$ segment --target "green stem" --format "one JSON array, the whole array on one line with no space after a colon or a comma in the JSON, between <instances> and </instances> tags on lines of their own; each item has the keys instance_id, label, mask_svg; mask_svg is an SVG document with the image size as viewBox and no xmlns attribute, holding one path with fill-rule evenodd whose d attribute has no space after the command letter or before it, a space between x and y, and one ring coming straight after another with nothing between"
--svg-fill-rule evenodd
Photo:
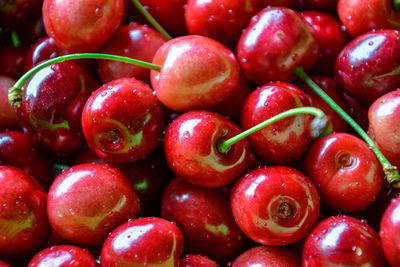
<instances>
[{"instance_id":1,"label":"green stem","mask_svg":"<svg viewBox=\"0 0 400 267\"><path fill-rule=\"evenodd\" d=\"M16 31L13 30L11 33L11 37L12 41L14 47L18 47L22 44L21 43L20 39Z\"/></svg>"},{"instance_id":2,"label":"green stem","mask_svg":"<svg viewBox=\"0 0 400 267\"><path fill-rule=\"evenodd\" d=\"M392 0L392 5L395 10L400 10L400 0Z\"/></svg>"},{"instance_id":3,"label":"green stem","mask_svg":"<svg viewBox=\"0 0 400 267\"><path fill-rule=\"evenodd\" d=\"M311 114L317 117L322 118L326 117L323 111L317 108L311 107L301 107L297 108L294 108L283 112L258 124L247 130L227 140L221 140L218 144L218 150L222 153L226 154L229 150L232 145L240 141L256 131L260 130L269 125L282 119L286 118L290 116L301 114Z\"/></svg>"},{"instance_id":4,"label":"green stem","mask_svg":"<svg viewBox=\"0 0 400 267\"><path fill-rule=\"evenodd\" d=\"M21 89L24 84L37 72L47 66L57 63L63 62L68 60L81 59L99 59L114 60L136 65L142 67L150 69L157 71L161 71L161 66L150 63L143 61L121 56L105 54L95 53L79 53L77 54L65 55L48 60L34 67L27 72L15 83L13 87L9 89L8 96L9 101L12 106L19 109L22 100L21 93Z\"/></svg>"},{"instance_id":5,"label":"green stem","mask_svg":"<svg viewBox=\"0 0 400 267\"><path fill-rule=\"evenodd\" d=\"M168 33L153 17L143 6L139 1L140 0L131 0L134 5L139 11L154 28L168 40L171 40L172 38Z\"/></svg>"},{"instance_id":6,"label":"green stem","mask_svg":"<svg viewBox=\"0 0 400 267\"><path fill-rule=\"evenodd\" d=\"M58 171L60 171L61 173L62 170L69 169L71 166L63 164L55 163L53 166L53 170Z\"/></svg>"},{"instance_id":7,"label":"green stem","mask_svg":"<svg viewBox=\"0 0 400 267\"><path fill-rule=\"evenodd\" d=\"M294 74L301 79L311 87L320 97L324 99L329 106L333 109L354 129L363 139L370 147L376 155L382 166L388 182L396 187L400 187L400 176L396 166L393 166L385 157L365 131L338 105L305 73L303 67L299 67L295 69Z\"/></svg>"}]
</instances>

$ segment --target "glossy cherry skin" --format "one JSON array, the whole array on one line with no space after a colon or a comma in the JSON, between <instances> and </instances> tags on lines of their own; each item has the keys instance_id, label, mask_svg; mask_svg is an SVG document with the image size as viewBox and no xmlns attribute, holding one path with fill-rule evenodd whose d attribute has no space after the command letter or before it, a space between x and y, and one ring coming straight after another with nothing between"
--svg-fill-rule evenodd
<instances>
[{"instance_id":1,"label":"glossy cherry skin","mask_svg":"<svg viewBox=\"0 0 400 267\"><path fill-rule=\"evenodd\" d=\"M309 129L312 117L307 114L298 114L300 115L291 116L274 123L254 133L248 137L253 149L253 152L263 160L277 164L286 164L294 162L305 152L307 147L312 140ZM241 115L241 125L243 129L248 129L284 111L294 108L306 106L311 106L306 94L296 87L287 83L276 82L264 85L252 92L246 100L242 108Z\"/></svg>"},{"instance_id":2,"label":"glossy cherry skin","mask_svg":"<svg viewBox=\"0 0 400 267\"><path fill-rule=\"evenodd\" d=\"M236 182L231 194L231 208L236 222L242 231L253 240L261 244L266 245L278 246L293 243L305 237L311 230L317 221L319 212L319 197L317 191L314 186L308 178L298 171L292 168L281 166L259 168L250 172Z\"/></svg>"},{"instance_id":3,"label":"glossy cherry skin","mask_svg":"<svg viewBox=\"0 0 400 267\"><path fill-rule=\"evenodd\" d=\"M369 105L379 97L388 92L397 89L400 81L400 75L394 72L399 68L400 62L400 32L393 30L382 30L367 33L359 36L346 45L336 59L335 68L335 78L340 88L360 102L364 104Z\"/></svg>"},{"instance_id":4,"label":"glossy cherry skin","mask_svg":"<svg viewBox=\"0 0 400 267\"><path fill-rule=\"evenodd\" d=\"M131 183L125 175L110 166L103 164L84 164L80 165L76 165L62 172L55 180L50 188L49 193L47 207L49 220L52 227L61 237L77 244L86 245L100 245L111 231L129 219L134 218L138 215L140 208L140 201L137 196Z\"/></svg>"},{"instance_id":5,"label":"glossy cherry skin","mask_svg":"<svg viewBox=\"0 0 400 267\"><path fill-rule=\"evenodd\" d=\"M179 267L179 258L183 249L183 238L182 234L175 224L164 219L152 217L147 217L129 221L115 229L104 242L101 253L101 267L135 266L164 267Z\"/></svg>"},{"instance_id":6,"label":"glossy cherry skin","mask_svg":"<svg viewBox=\"0 0 400 267\"><path fill-rule=\"evenodd\" d=\"M8 27L12 26L13 27L21 25L25 22L33 15L40 12L43 0L5 0L0 2L0 27Z\"/></svg>"},{"instance_id":7,"label":"glossy cherry skin","mask_svg":"<svg viewBox=\"0 0 400 267\"><path fill-rule=\"evenodd\" d=\"M229 194L225 193L222 189L212 189L202 188L191 184L177 177L169 183L163 194L161 210L163 218L175 222L183 234L185 242L185 251L192 254L198 254L205 255L214 260L225 261L231 259L243 248L245 237L236 224L233 218L229 203Z\"/></svg>"},{"instance_id":8,"label":"glossy cherry skin","mask_svg":"<svg viewBox=\"0 0 400 267\"><path fill-rule=\"evenodd\" d=\"M300 14L311 26L313 30L313 34L318 44L319 50L319 55L317 61L311 70L314 73L322 74L331 76L333 72L334 64L337 56L343 48L350 40L349 36L336 17L327 13L316 11L305 11Z\"/></svg>"},{"instance_id":9,"label":"glossy cherry skin","mask_svg":"<svg viewBox=\"0 0 400 267\"><path fill-rule=\"evenodd\" d=\"M189 35L170 40L160 47L153 59L153 64L162 65L161 72L151 70L151 83L161 103L171 109L178 111L184 111L208 108L217 104L222 101L232 93L237 85L239 78L239 66L233 53L227 48L216 41L206 37L194 35Z\"/></svg>"},{"instance_id":10,"label":"glossy cherry skin","mask_svg":"<svg viewBox=\"0 0 400 267\"><path fill-rule=\"evenodd\" d=\"M105 0L65 0L61 1L53 0L44 0L43 7L43 18L46 31L49 36L53 38L58 46L71 52L89 52L94 51L102 46L113 34L120 24L122 17L124 8L122 0L109 1Z\"/></svg>"},{"instance_id":11,"label":"glossy cherry skin","mask_svg":"<svg viewBox=\"0 0 400 267\"><path fill-rule=\"evenodd\" d=\"M364 141L352 135L345 133L334 133L323 138L316 140L309 149L305 158L305 167L306 173L318 190L321 200L333 208L348 211L353 211L362 210L368 205L374 201L379 193L383 182L383 174L381 165L373 152Z\"/></svg>"},{"instance_id":12,"label":"glossy cherry skin","mask_svg":"<svg viewBox=\"0 0 400 267\"><path fill-rule=\"evenodd\" d=\"M225 0L208 1L194 0L188 0L185 10L185 19L187 28L190 34L194 34L206 36L228 45L237 41L241 33L242 29L246 28L252 16L261 9L259 0L241 0L237 1Z\"/></svg>"},{"instance_id":13,"label":"glossy cherry skin","mask_svg":"<svg viewBox=\"0 0 400 267\"><path fill-rule=\"evenodd\" d=\"M375 29L400 29L398 22L400 18L400 13L393 8L391 0L370 0L366 1L350 0L339 0L337 6L337 12L338 16L350 34L355 37Z\"/></svg>"},{"instance_id":14,"label":"glossy cherry skin","mask_svg":"<svg viewBox=\"0 0 400 267\"><path fill-rule=\"evenodd\" d=\"M233 262L231 266L234 267L242 267L263 266L286 267L301 267L301 260L299 256L293 252L286 248L262 246L258 246L250 249L246 251L237 257Z\"/></svg>"},{"instance_id":15,"label":"glossy cherry skin","mask_svg":"<svg viewBox=\"0 0 400 267\"><path fill-rule=\"evenodd\" d=\"M268 7L259 12L252 18L250 23L240 37L237 47L237 55L239 63L247 78L261 85L271 81L289 81L295 68L301 65L307 70L311 68L318 58L318 48L317 43L312 34L310 26L295 12L289 9L282 7Z\"/></svg>"},{"instance_id":16,"label":"glossy cherry skin","mask_svg":"<svg viewBox=\"0 0 400 267\"><path fill-rule=\"evenodd\" d=\"M398 115L400 112L400 90L395 90L384 95L376 100L370 107L368 112L369 126L369 133L372 138L380 150L391 163L397 166L400 166L400 123L398 119Z\"/></svg>"},{"instance_id":17,"label":"glossy cherry skin","mask_svg":"<svg viewBox=\"0 0 400 267\"><path fill-rule=\"evenodd\" d=\"M369 226L365 223L354 218L346 216L334 216L326 219L318 224L313 230L307 238L304 244L302 256L302 266L306 267L329 266L386 266L385 260L381 246L381 242L377 233Z\"/></svg>"},{"instance_id":18,"label":"glossy cherry skin","mask_svg":"<svg viewBox=\"0 0 400 267\"><path fill-rule=\"evenodd\" d=\"M47 196L44 190L36 181L33 177L21 170L10 166L0 165L0 181L1 185L0 194L0 255L23 255L32 252L39 247L40 244L45 241L46 236L50 233L50 229L47 218L46 211L46 204Z\"/></svg>"},{"instance_id":19,"label":"glossy cherry skin","mask_svg":"<svg viewBox=\"0 0 400 267\"><path fill-rule=\"evenodd\" d=\"M379 234L382 241L382 245L383 251L387 260L391 266L400 266L400 254L399 256L400 249L400 245L398 241L400 234L400 224L398 219L400 210L400 196L396 196L398 197L392 199L391 203L389 205L386 209L381 219L380 230Z\"/></svg>"},{"instance_id":20,"label":"glossy cherry skin","mask_svg":"<svg viewBox=\"0 0 400 267\"><path fill-rule=\"evenodd\" d=\"M48 157L43 154L37 147L29 135L15 131L8 131L4 132L0 132L0 165L8 165L16 167L26 172L34 177L45 190L48 190L53 179L52 166L51 162Z\"/></svg>"},{"instance_id":21,"label":"glossy cherry skin","mask_svg":"<svg viewBox=\"0 0 400 267\"><path fill-rule=\"evenodd\" d=\"M219 265L215 262L209 259L208 257L200 255L193 255L189 254L180 260L180 267L219 267Z\"/></svg>"},{"instance_id":22,"label":"glossy cherry skin","mask_svg":"<svg viewBox=\"0 0 400 267\"><path fill-rule=\"evenodd\" d=\"M87 142L92 151L99 157L109 162L116 163L132 162L139 159L143 158L156 148L164 128L163 116L161 112L161 106L150 87L146 84L133 78L122 78L105 84L93 93L87 101L82 114L82 127Z\"/></svg>"},{"instance_id":23,"label":"glossy cherry skin","mask_svg":"<svg viewBox=\"0 0 400 267\"><path fill-rule=\"evenodd\" d=\"M19 124L16 110L12 108L8 100L8 90L14 85L16 81L13 79L9 77L0 75L0 130L13 129L19 129Z\"/></svg>"},{"instance_id":24,"label":"glossy cherry skin","mask_svg":"<svg viewBox=\"0 0 400 267\"><path fill-rule=\"evenodd\" d=\"M106 44L101 48L99 52L109 54L124 56L148 62L152 61L155 53L158 49L166 40L161 34L146 25L142 25L135 23L131 23L131 24L120 27ZM151 70L134 65L115 61L99 60L98 71L102 83L106 83L116 79L133 77L139 80L146 82L150 82L150 71Z\"/></svg>"},{"instance_id":25,"label":"glossy cherry skin","mask_svg":"<svg viewBox=\"0 0 400 267\"><path fill-rule=\"evenodd\" d=\"M220 152L217 147L219 140L226 140L241 133L241 129L228 119L216 113L198 110L184 113L170 124L167 129L164 140L164 149L167 162L170 167L177 176L199 186L208 187L219 187L228 184L241 175L245 167L250 149L249 145L246 139L241 140L233 145L226 154Z\"/></svg>"},{"instance_id":26,"label":"glossy cherry skin","mask_svg":"<svg viewBox=\"0 0 400 267\"><path fill-rule=\"evenodd\" d=\"M90 253L85 250L80 248L76 246L68 245L61 245L47 248L41 251L34 256L30 262L28 266L29 267L51 266L64 267L72 266L77 267L97 267L98 265L96 261Z\"/></svg>"},{"instance_id":27,"label":"glossy cherry skin","mask_svg":"<svg viewBox=\"0 0 400 267\"><path fill-rule=\"evenodd\" d=\"M81 147L84 142L80 121L82 110L86 101L90 95L98 86L96 81L83 69L71 61L54 64L44 68L35 74L29 82L22 89L22 101L21 106L18 110L18 117L23 130L33 136L33 139L38 142L50 151L61 154L71 152Z\"/></svg>"}]
</instances>

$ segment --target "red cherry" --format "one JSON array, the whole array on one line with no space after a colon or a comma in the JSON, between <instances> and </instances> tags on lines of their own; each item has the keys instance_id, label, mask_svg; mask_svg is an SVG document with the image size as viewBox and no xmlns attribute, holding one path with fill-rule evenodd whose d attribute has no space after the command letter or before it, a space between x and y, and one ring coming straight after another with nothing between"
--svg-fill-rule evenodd
<instances>
[{"instance_id":1,"label":"red cherry","mask_svg":"<svg viewBox=\"0 0 400 267\"><path fill-rule=\"evenodd\" d=\"M217 104L229 96L237 85L239 77L239 66L233 54L228 48L213 40L206 37L190 35L173 39L162 45L153 58L153 64L162 65L161 72L151 70L151 83L160 101L167 107L177 111L184 111L196 109L208 108Z\"/></svg>"},{"instance_id":2,"label":"red cherry","mask_svg":"<svg viewBox=\"0 0 400 267\"><path fill-rule=\"evenodd\" d=\"M0 260L0 267L11 267L11 265L10 265L5 262Z\"/></svg>"},{"instance_id":3,"label":"red cherry","mask_svg":"<svg viewBox=\"0 0 400 267\"><path fill-rule=\"evenodd\" d=\"M8 90L15 84L15 80L9 77L4 76L0 75L0 130L13 129L19 129L19 124L16 110L12 108L8 100Z\"/></svg>"},{"instance_id":4,"label":"red cherry","mask_svg":"<svg viewBox=\"0 0 400 267\"><path fill-rule=\"evenodd\" d=\"M0 168L0 185L1 183L0 195L0 255L16 255L20 256L34 251L43 242L50 231L46 213L46 203L47 195L41 186L36 182L34 178L21 170L13 167L2 165Z\"/></svg>"},{"instance_id":5,"label":"red cherry","mask_svg":"<svg viewBox=\"0 0 400 267\"><path fill-rule=\"evenodd\" d=\"M261 85L271 81L289 81L295 68L301 65L306 69L310 69L317 59L318 53L317 43L312 34L310 26L295 12L289 9L282 7L270 7L264 9L255 15L246 29L240 37L237 47L237 54L238 60L247 78Z\"/></svg>"},{"instance_id":6,"label":"red cherry","mask_svg":"<svg viewBox=\"0 0 400 267\"><path fill-rule=\"evenodd\" d=\"M319 223L313 230L307 238L304 244L302 258L302 266L306 267L333 266L387 266L383 254L379 237L373 229L365 223L354 218L346 216L333 216Z\"/></svg>"},{"instance_id":7,"label":"red cherry","mask_svg":"<svg viewBox=\"0 0 400 267\"><path fill-rule=\"evenodd\" d=\"M78 247L69 245L62 245L60 246L55 246L47 248L41 251L33 257L28 266L29 267L51 266L64 267L72 266L77 267L94 267L98 266L97 262L89 252Z\"/></svg>"},{"instance_id":8,"label":"red cherry","mask_svg":"<svg viewBox=\"0 0 400 267\"><path fill-rule=\"evenodd\" d=\"M293 252L288 249L279 247L258 246L250 249L246 251L237 257L233 262L232 267L244 267L263 266L286 267L301 267L301 260L299 256Z\"/></svg>"},{"instance_id":9,"label":"red cherry","mask_svg":"<svg viewBox=\"0 0 400 267\"><path fill-rule=\"evenodd\" d=\"M312 7L317 9L320 10L331 11L335 11L337 6L338 0L306 0L306 3Z\"/></svg>"},{"instance_id":10,"label":"red cherry","mask_svg":"<svg viewBox=\"0 0 400 267\"><path fill-rule=\"evenodd\" d=\"M218 114L206 111L190 111L182 115L173 121L168 127L164 141L164 147L166 159L170 167L178 177L182 178L194 184L205 187L219 187L230 183L240 175L246 166L248 156L250 149L247 140L243 140L233 145L226 154L219 151L217 145L220 140L226 140L242 132L239 127L229 120Z\"/></svg>"},{"instance_id":11,"label":"red cherry","mask_svg":"<svg viewBox=\"0 0 400 267\"><path fill-rule=\"evenodd\" d=\"M110 166L102 164L84 164L80 165L76 165L62 172L54 181L49 191L48 201L47 205L49 221L53 229L64 238L75 243L85 245L100 245L111 231L121 224L132 218L136 217L140 209L140 202L136 194L132 185L126 176Z\"/></svg>"},{"instance_id":12,"label":"red cherry","mask_svg":"<svg viewBox=\"0 0 400 267\"><path fill-rule=\"evenodd\" d=\"M383 182L383 174L381 165L374 154L369 148L367 144L360 139L352 135L344 133L335 133L320 139L313 143L306 155L305 164L306 173L316 187L322 200L332 208L348 211L353 211L362 210L368 205L373 202L379 193Z\"/></svg>"},{"instance_id":13,"label":"red cherry","mask_svg":"<svg viewBox=\"0 0 400 267\"><path fill-rule=\"evenodd\" d=\"M391 266L400 266L400 243L396 241L399 239L400 233L400 224L398 219L400 215L400 211L399 207L400 201L400 196L396 196L398 197L392 199L391 203L389 205L386 209L382 217L380 226L380 230L379 234L382 241L382 245L383 251L387 260Z\"/></svg>"},{"instance_id":14,"label":"red cherry","mask_svg":"<svg viewBox=\"0 0 400 267\"><path fill-rule=\"evenodd\" d=\"M223 261L231 259L241 250L244 244L244 235L236 225L231 212L229 204L229 195L224 193L222 189L212 189L202 188L191 184L181 179L177 178L169 183L163 194L162 205L161 209L162 213L162 217L175 222L183 234L185 242L185 250L189 253L206 255L212 259Z\"/></svg>"},{"instance_id":15,"label":"red cherry","mask_svg":"<svg viewBox=\"0 0 400 267\"><path fill-rule=\"evenodd\" d=\"M28 48L23 46L13 47L9 46L7 47L0 48L0 75L8 76L17 79L24 73L24 63L28 52Z\"/></svg>"},{"instance_id":16,"label":"red cherry","mask_svg":"<svg viewBox=\"0 0 400 267\"><path fill-rule=\"evenodd\" d=\"M215 262L209 259L208 257L200 255L191 255L189 254L180 260L180 267L219 267L219 265Z\"/></svg>"},{"instance_id":17,"label":"red cherry","mask_svg":"<svg viewBox=\"0 0 400 267\"><path fill-rule=\"evenodd\" d=\"M305 237L317 221L319 212L319 199L318 194L315 188L308 178L298 171L288 167L280 166L260 168L250 172L237 181L231 193L231 206L234 218L239 227L248 237L261 244L277 246L293 243Z\"/></svg>"},{"instance_id":18,"label":"red cherry","mask_svg":"<svg viewBox=\"0 0 400 267\"><path fill-rule=\"evenodd\" d=\"M179 267L179 258L183 249L183 239L182 234L178 228L172 223L160 218L142 218L140 219L132 220L116 228L107 238L103 245L101 253L101 266L105 267L112 266L164 266Z\"/></svg>"},{"instance_id":19,"label":"red cherry","mask_svg":"<svg viewBox=\"0 0 400 267\"><path fill-rule=\"evenodd\" d=\"M61 1L51 0L44 0L43 5L43 17L45 28L49 36L53 38L59 47L72 52L87 52L94 51L103 45L112 35L118 27L122 19L123 11L123 0L108 1L106 0L65 0Z\"/></svg>"},{"instance_id":20,"label":"red cherry","mask_svg":"<svg viewBox=\"0 0 400 267\"><path fill-rule=\"evenodd\" d=\"M13 0L11 1L8 0L0 2L0 27L18 26L22 24L28 20L32 15L34 15L40 11L43 0L23 0L25 1L17 0Z\"/></svg>"},{"instance_id":21,"label":"red cherry","mask_svg":"<svg viewBox=\"0 0 400 267\"><path fill-rule=\"evenodd\" d=\"M295 4L296 0L259 0L259 3L260 1L262 7L274 6L278 6L290 8L294 8L296 3Z\"/></svg>"},{"instance_id":22,"label":"red cherry","mask_svg":"<svg viewBox=\"0 0 400 267\"><path fill-rule=\"evenodd\" d=\"M130 162L143 158L156 148L164 126L163 117L161 113L161 106L150 87L141 81L130 78L122 78L105 84L93 93L87 101L82 114L82 127L87 143L97 156L109 162L117 163Z\"/></svg>"}]
</instances>

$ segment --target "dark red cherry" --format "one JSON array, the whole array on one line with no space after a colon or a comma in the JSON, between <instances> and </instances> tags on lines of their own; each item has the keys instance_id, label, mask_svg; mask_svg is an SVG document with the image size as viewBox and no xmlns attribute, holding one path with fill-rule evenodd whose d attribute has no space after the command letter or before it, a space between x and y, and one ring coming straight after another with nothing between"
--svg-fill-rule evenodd
<instances>
[{"instance_id":1,"label":"dark red cherry","mask_svg":"<svg viewBox=\"0 0 400 267\"><path fill-rule=\"evenodd\" d=\"M107 238L103 245L101 253L101 266L160 266L179 267L179 259L183 249L183 238L182 234L175 224L160 218L152 218L149 217L132 220L116 228Z\"/></svg>"},{"instance_id":2,"label":"dark red cherry","mask_svg":"<svg viewBox=\"0 0 400 267\"><path fill-rule=\"evenodd\" d=\"M310 131L311 116L306 114L299 114L299 115L288 117L272 124L253 134L248 137L252 146L254 153L264 160L276 164L292 163L298 159L305 152L308 145L312 142ZM244 129L248 129L284 111L294 108L311 105L306 94L296 87L290 84L278 82L264 85L251 93L244 103L241 113L241 125Z\"/></svg>"},{"instance_id":3,"label":"dark red cherry","mask_svg":"<svg viewBox=\"0 0 400 267\"><path fill-rule=\"evenodd\" d=\"M96 261L90 253L85 250L80 248L76 246L68 245L62 245L58 246L53 246L45 249L36 254L29 263L28 267L52 266L63 267L73 266L76 267L97 267L98 265Z\"/></svg>"},{"instance_id":4,"label":"dark red cherry","mask_svg":"<svg viewBox=\"0 0 400 267\"><path fill-rule=\"evenodd\" d=\"M314 186L308 178L298 171L292 168L281 166L261 168L251 171L236 182L231 194L231 208L236 222L242 231L253 240L261 244L266 245L278 246L293 243L302 239L311 231L317 221L319 212L319 197L317 191Z\"/></svg>"},{"instance_id":5,"label":"dark red cherry","mask_svg":"<svg viewBox=\"0 0 400 267\"><path fill-rule=\"evenodd\" d=\"M161 72L151 70L151 83L161 103L168 107L176 111L186 111L196 109L202 109L211 107L219 103L229 96L234 90L238 83L239 77L239 66L232 52L227 48L216 41L206 37L193 35L189 35L170 40L160 47L154 56L153 63L158 65L162 65Z\"/></svg>"},{"instance_id":6,"label":"dark red cherry","mask_svg":"<svg viewBox=\"0 0 400 267\"><path fill-rule=\"evenodd\" d=\"M113 34L120 24L122 17L124 8L122 0L109 1L105 0L65 0L61 1L53 0L44 0L43 5L43 17L45 28L49 36L53 38L58 46L71 52L89 52L94 51L102 46Z\"/></svg>"},{"instance_id":7,"label":"dark red cherry","mask_svg":"<svg viewBox=\"0 0 400 267\"><path fill-rule=\"evenodd\" d=\"M66 153L74 151L81 147L84 142L81 126L81 113L86 101L90 95L98 86L96 81L83 69L71 61L54 64L44 68L35 74L32 78L22 89L22 101L21 106L18 110L18 115L22 128L27 132L33 136L34 140L44 146L51 151L57 153Z\"/></svg>"},{"instance_id":8,"label":"dark red cherry","mask_svg":"<svg viewBox=\"0 0 400 267\"><path fill-rule=\"evenodd\" d=\"M32 17L30 17L28 21L22 25L19 26L16 30L18 36L22 43L29 45L33 44L39 40L41 38L46 36L46 32L45 30L41 12L39 12L36 16Z\"/></svg>"},{"instance_id":9,"label":"dark red cherry","mask_svg":"<svg viewBox=\"0 0 400 267\"><path fill-rule=\"evenodd\" d=\"M365 223L354 218L346 216L334 216L326 219L318 224L308 236L304 244L302 258L302 266L306 267L333 266L386 266L385 258L382 251L381 242L377 233L369 226Z\"/></svg>"},{"instance_id":10,"label":"dark red cherry","mask_svg":"<svg viewBox=\"0 0 400 267\"><path fill-rule=\"evenodd\" d=\"M270 6L278 6L290 8L294 8L296 3L296 0L259 0L260 3L262 8Z\"/></svg>"},{"instance_id":11,"label":"dark red cherry","mask_svg":"<svg viewBox=\"0 0 400 267\"><path fill-rule=\"evenodd\" d=\"M140 208L140 202L131 183L125 175L110 166L103 164L84 164L80 165L76 165L62 172L54 181L49 191L47 207L49 220L52 227L61 237L77 244L86 245L100 245L111 231L129 219L134 218L138 215Z\"/></svg>"},{"instance_id":12,"label":"dark red cherry","mask_svg":"<svg viewBox=\"0 0 400 267\"><path fill-rule=\"evenodd\" d=\"M20 78L24 72L24 65L26 56L28 52L28 48L24 46L12 47L14 46L8 46L0 48L0 75L11 77L15 79Z\"/></svg>"},{"instance_id":13,"label":"dark red cherry","mask_svg":"<svg viewBox=\"0 0 400 267\"><path fill-rule=\"evenodd\" d=\"M400 77L398 70L400 63L400 32L393 30L381 30L364 34L354 39L345 46L336 59L335 68L335 78L340 88L360 102L364 104L369 105L379 97L386 93L397 89L400 82Z\"/></svg>"},{"instance_id":14,"label":"dark red cherry","mask_svg":"<svg viewBox=\"0 0 400 267\"><path fill-rule=\"evenodd\" d=\"M180 260L180 267L219 267L219 265L215 262L211 260L207 257L202 255L193 255L189 254Z\"/></svg>"},{"instance_id":15,"label":"dark red cherry","mask_svg":"<svg viewBox=\"0 0 400 267\"><path fill-rule=\"evenodd\" d=\"M317 59L318 55L318 50L317 43L312 34L310 26L295 12L289 9L282 7L268 7L259 12L252 18L250 23L240 37L237 47L237 54L238 60L247 78L261 85L271 81L289 81L295 68L301 65L306 69L310 69Z\"/></svg>"},{"instance_id":16,"label":"dark red cherry","mask_svg":"<svg viewBox=\"0 0 400 267\"><path fill-rule=\"evenodd\" d=\"M197 110L185 113L176 119L168 126L164 141L164 149L167 162L170 167L178 177L182 178L194 184L205 187L219 187L230 183L240 175L246 166L247 159L250 152L249 144L245 139L233 145L226 154L219 151L217 145L220 140L226 140L242 132L240 128L228 119L218 114L206 111Z\"/></svg>"},{"instance_id":17,"label":"dark red cherry","mask_svg":"<svg viewBox=\"0 0 400 267\"><path fill-rule=\"evenodd\" d=\"M236 224L233 218L229 203L229 194L227 194L221 189L212 189L202 188L191 184L181 179L177 178L170 182L163 193L162 206L162 215L165 219L176 222L178 228L182 231L185 242L185 251L192 254L199 254L208 256L210 259L223 261L231 259L241 250L244 244L245 237Z\"/></svg>"},{"instance_id":18,"label":"dark red cherry","mask_svg":"<svg viewBox=\"0 0 400 267\"><path fill-rule=\"evenodd\" d=\"M343 93L343 97L344 97L346 110L351 117L362 127L364 131L367 131L369 122L368 121L368 108L362 105L352 97L345 93Z\"/></svg>"},{"instance_id":19,"label":"dark red cherry","mask_svg":"<svg viewBox=\"0 0 400 267\"><path fill-rule=\"evenodd\" d=\"M380 225L380 230L379 234L382 241L382 245L383 251L388 262L392 266L400 266L400 243L396 241L399 239L400 233L400 223L398 219L400 215L400 196L396 196L398 197L392 199L391 203L389 205L386 209L382 217Z\"/></svg>"},{"instance_id":20,"label":"dark red cherry","mask_svg":"<svg viewBox=\"0 0 400 267\"><path fill-rule=\"evenodd\" d=\"M334 133L330 135L319 139L314 142L308 151L305 160L305 165L306 173L316 187L322 200L332 208L348 211L353 211L362 210L368 205L374 201L379 193L383 182L383 175L382 168L374 153L365 142L355 136L345 133Z\"/></svg>"},{"instance_id":21,"label":"dark red cherry","mask_svg":"<svg viewBox=\"0 0 400 267\"><path fill-rule=\"evenodd\" d=\"M138 80L131 78L122 78L105 84L93 93L88 100L82 113L82 127L88 145L97 156L109 162L118 163L131 162L143 158L156 148L164 127L163 116L161 112L161 106L158 101L151 88L146 84Z\"/></svg>"},{"instance_id":22,"label":"dark red cherry","mask_svg":"<svg viewBox=\"0 0 400 267\"><path fill-rule=\"evenodd\" d=\"M310 6L313 8L320 10L329 11L336 11L338 0L306 0L305 2Z\"/></svg>"},{"instance_id":23,"label":"dark red cherry","mask_svg":"<svg viewBox=\"0 0 400 267\"><path fill-rule=\"evenodd\" d=\"M32 139L29 135L15 131L8 131L4 132L0 132L0 165L8 165L16 167L26 172L34 177L45 190L48 190L53 179L52 165L48 157L44 155L41 151L39 151Z\"/></svg>"},{"instance_id":24,"label":"dark red cherry","mask_svg":"<svg viewBox=\"0 0 400 267\"><path fill-rule=\"evenodd\" d=\"M9 77L0 75L0 130L4 130L8 129L12 130L15 129L19 129L19 124L16 110L11 106L8 100L8 90L15 84L15 80Z\"/></svg>"},{"instance_id":25,"label":"dark red cherry","mask_svg":"<svg viewBox=\"0 0 400 267\"><path fill-rule=\"evenodd\" d=\"M120 27L111 38L100 50L101 53L119 55L150 62L153 60L154 55L160 46L167 40L159 33L146 25L142 25L135 23L131 23L131 24ZM116 79L133 77L137 79L148 83L150 80L150 70L145 68L121 62L115 61L100 60L98 66L98 71L100 78L103 83L106 83Z\"/></svg>"},{"instance_id":26,"label":"dark red cherry","mask_svg":"<svg viewBox=\"0 0 400 267\"><path fill-rule=\"evenodd\" d=\"M46 207L46 203L47 195L43 189L32 176L21 170L10 166L2 165L0 168L0 185L1 183L0 195L0 255L12 255L21 256L34 251L44 242L46 237L50 232L50 228L47 220Z\"/></svg>"},{"instance_id":27,"label":"dark red cherry","mask_svg":"<svg viewBox=\"0 0 400 267\"><path fill-rule=\"evenodd\" d=\"M234 267L244 267L263 266L286 267L301 267L301 260L299 256L293 252L286 248L279 247L259 246L250 249L239 255L233 262L231 266Z\"/></svg>"},{"instance_id":28,"label":"dark red cherry","mask_svg":"<svg viewBox=\"0 0 400 267\"><path fill-rule=\"evenodd\" d=\"M34 15L40 12L43 0L4 0L0 2L0 27L11 27L9 26L15 27L21 25Z\"/></svg>"}]
</instances>

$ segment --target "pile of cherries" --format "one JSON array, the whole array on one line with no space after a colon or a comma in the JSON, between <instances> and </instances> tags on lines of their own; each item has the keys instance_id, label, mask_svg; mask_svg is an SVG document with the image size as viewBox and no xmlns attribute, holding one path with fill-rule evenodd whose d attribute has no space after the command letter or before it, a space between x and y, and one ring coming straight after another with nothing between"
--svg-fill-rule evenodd
<instances>
[{"instance_id":1,"label":"pile of cherries","mask_svg":"<svg viewBox=\"0 0 400 267\"><path fill-rule=\"evenodd\" d=\"M397 170L400 165L400 37L400 0L123 0L8 0L0 3L0 266L146 266L150 267L281 266L400 266L400 176Z\"/></svg>"}]
</instances>

